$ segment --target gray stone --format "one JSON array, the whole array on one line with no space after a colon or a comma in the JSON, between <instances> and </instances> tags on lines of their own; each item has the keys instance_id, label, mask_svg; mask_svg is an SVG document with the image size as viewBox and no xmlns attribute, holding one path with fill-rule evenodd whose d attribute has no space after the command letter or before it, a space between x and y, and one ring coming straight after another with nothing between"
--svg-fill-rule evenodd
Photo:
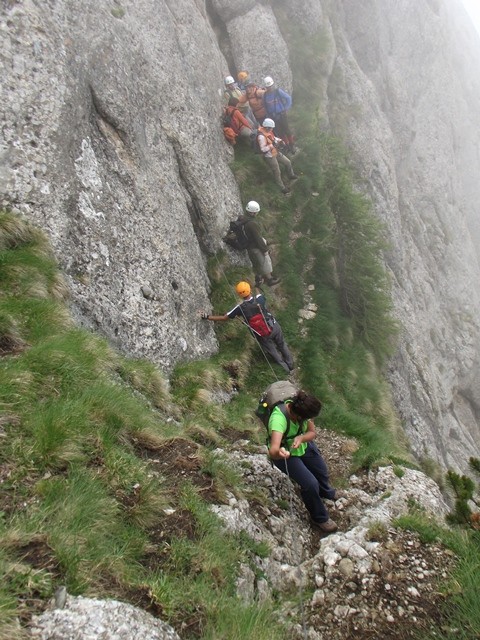
<instances>
[{"instance_id":1,"label":"gray stone","mask_svg":"<svg viewBox=\"0 0 480 640\"><path fill-rule=\"evenodd\" d=\"M39 616L34 616L31 623L31 637L40 640L99 640L135 640L139 638L143 640L181 640L176 632L168 625L147 613L131 605L111 600L102 600L68 596L64 608L47 611Z\"/></svg>"}]
</instances>

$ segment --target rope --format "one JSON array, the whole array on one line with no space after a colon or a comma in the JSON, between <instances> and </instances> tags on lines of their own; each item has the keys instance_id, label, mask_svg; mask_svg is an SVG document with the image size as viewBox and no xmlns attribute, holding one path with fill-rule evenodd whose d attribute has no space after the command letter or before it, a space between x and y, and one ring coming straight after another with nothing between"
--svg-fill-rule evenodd
<instances>
[{"instance_id":1,"label":"rope","mask_svg":"<svg viewBox=\"0 0 480 640\"><path fill-rule=\"evenodd\" d=\"M307 626L306 621L305 605L304 600L303 587L302 572L300 566L300 552L299 555L299 562L297 566L298 575L299 579L299 596L301 616L302 624L302 628L304 640L308 640ZM285 469L287 477L289 480L291 485L291 489L289 493L289 504L290 516L293 523L294 518L293 505L293 490L294 492L293 484L288 470L288 466L287 459L285 459Z\"/></svg>"}]
</instances>

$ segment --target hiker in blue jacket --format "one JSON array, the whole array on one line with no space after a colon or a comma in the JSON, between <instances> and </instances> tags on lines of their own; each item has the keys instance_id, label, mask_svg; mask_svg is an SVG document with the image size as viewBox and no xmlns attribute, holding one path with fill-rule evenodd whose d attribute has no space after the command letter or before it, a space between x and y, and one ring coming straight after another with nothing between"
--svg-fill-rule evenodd
<instances>
[{"instance_id":1,"label":"hiker in blue jacket","mask_svg":"<svg viewBox=\"0 0 480 640\"><path fill-rule=\"evenodd\" d=\"M284 339L282 330L279 324L267 308L265 295L257 287L256 296L252 295L251 287L248 282L242 281L235 286L236 292L244 301L223 315L212 315L202 312L200 317L205 320L216 321L225 321L240 317L249 328L252 334L258 342L263 352L267 354L288 373L294 369L293 359ZM262 323L266 328L266 332L261 329ZM255 319L259 324L253 323Z\"/></svg>"},{"instance_id":2,"label":"hiker in blue jacket","mask_svg":"<svg viewBox=\"0 0 480 640\"><path fill-rule=\"evenodd\" d=\"M280 88L276 88L272 77L268 76L264 78L265 94L264 92L263 100L267 116L275 121L275 126L276 134L284 141L287 148L288 153L295 154L297 150L294 143L294 136L288 123L287 112L292 107L292 98L287 92Z\"/></svg>"}]
</instances>

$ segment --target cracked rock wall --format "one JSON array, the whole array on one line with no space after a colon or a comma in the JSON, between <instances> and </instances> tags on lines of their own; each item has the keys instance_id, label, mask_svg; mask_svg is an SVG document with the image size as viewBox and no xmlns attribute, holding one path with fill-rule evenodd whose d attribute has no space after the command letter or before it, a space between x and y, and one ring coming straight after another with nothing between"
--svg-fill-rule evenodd
<instances>
[{"instance_id":1,"label":"cracked rock wall","mask_svg":"<svg viewBox=\"0 0 480 640\"><path fill-rule=\"evenodd\" d=\"M204 252L218 246L229 220L239 214L239 193L228 164L233 154L224 142L219 122L221 100L217 87L221 87L226 66L204 12L204 5L187 0L106 2L63 0L39 3L32 0L3 2L0 25L2 74L1 116L3 132L0 179L3 204L20 212L48 232L71 289L74 315L85 325L101 332L125 352L136 357L145 356L169 370L177 360L209 356L217 347L212 328L200 323L197 312L207 306L209 289Z\"/></svg>"}]
</instances>

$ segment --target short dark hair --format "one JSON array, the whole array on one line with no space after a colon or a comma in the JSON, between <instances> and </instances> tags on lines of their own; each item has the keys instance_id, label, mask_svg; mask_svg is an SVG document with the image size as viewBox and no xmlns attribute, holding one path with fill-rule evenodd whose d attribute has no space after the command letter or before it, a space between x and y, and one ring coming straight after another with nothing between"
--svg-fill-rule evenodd
<instances>
[{"instance_id":1,"label":"short dark hair","mask_svg":"<svg viewBox=\"0 0 480 640\"><path fill-rule=\"evenodd\" d=\"M291 409L296 416L303 420L311 419L319 415L322 405L320 400L314 396L310 395L303 391L299 391L292 400Z\"/></svg>"},{"instance_id":2,"label":"short dark hair","mask_svg":"<svg viewBox=\"0 0 480 640\"><path fill-rule=\"evenodd\" d=\"M237 106L239 102L238 98L232 97L231 97L228 102L228 105L236 107Z\"/></svg>"}]
</instances>

